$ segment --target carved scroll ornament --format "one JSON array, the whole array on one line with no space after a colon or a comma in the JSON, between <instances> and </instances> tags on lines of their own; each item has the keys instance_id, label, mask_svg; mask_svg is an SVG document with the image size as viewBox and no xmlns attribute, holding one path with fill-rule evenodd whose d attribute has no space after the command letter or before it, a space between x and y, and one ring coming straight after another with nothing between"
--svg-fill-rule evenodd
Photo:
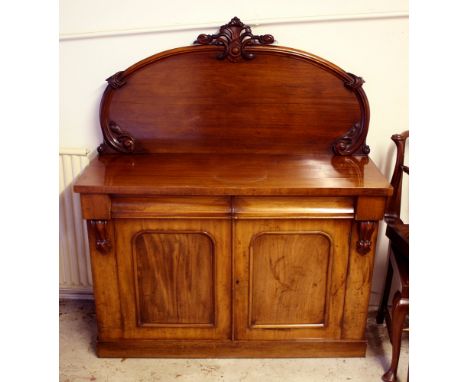
<instances>
[{"instance_id":1,"label":"carved scroll ornament","mask_svg":"<svg viewBox=\"0 0 468 382\"><path fill-rule=\"evenodd\" d=\"M345 87L349 88L354 90L362 87L362 86L365 82L363 78L348 72L347 74L351 77L351 79L344 82Z\"/></svg>"},{"instance_id":2,"label":"carved scroll ornament","mask_svg":"<svg viewBox=\"0 0 468 382\"><path fill-rule=\"evenodd\" d=\"M359 221L358 224L358 233L359 237L356 245L356 249L359 254L364 255L370 252L372 244L371 241L372 235L375 229L377 223L373 221Z\"/></svg>"},{"instance_id":3,"label":"carved scroll ornament","mask_svg":"<svg viewBox=\"0 0 468 382\"><path fill-rule=\"evenodd\" d=\"M361 155L368 155L370 151L369 146L365 142L367 134L369 119L369 112L367 99L363 90L362 86L365 82L363 78L348 72L346 77L344 80L344 86L355 94L360 103L361 113L361 120L353 125L344 135L340 137L333 143L332 148L333 152L337 155L345 156L354 154Z\"/></svg>"},{"instance_id":4,"label":"carved scroll ornament","mask_svg":"<svg viewBox=\"0 0 468 382\"><path fill-rule=\"evenodd\" d=\"M363 129L362 123L355 123L349 131L344 135L335 141L332 147L335 154L338 155L350 155L354 153L359 150L359 146L361 137L366 135ZM366 144L364 142L360 148L360 153L367 155L370 151L370 147Z\"/></svg>"},{"instance_id":5,"label":"carved scroll ornament","mask_svg":"<svg viewBox=\"0 0 468 382\"><path fill-rule=\"evenodd\" d=\"M253 53L249 53L244 49L250 45L266 45L274 43L274 38L271 34L261 35L253 35L249 26L242 23L239 18L235 17L228 23L220 27L219 33L214 35L200 34L194 43L204 45L215 45L224 46L224 51L217 58L221 60L227 57L230 62L237 62L242 58L249 60L253 59L255 57Z\"/></svg>"},{"instance_id":6,"label":"carved scroll ornament","mask_svg":"<svg viewBox=\"0 0 468 382\"><path fill-rule=\"evenodd\" d=\"M127 132L123 130L114 122L110 121L106 130L104 130L105 141L110 147L119 152L126 153L130 153L134 151L135 141L133 137ZM101 155L105 150L105 144L103 143L98 147L98 151Z\"/></svg>"},{"instance_id":7,"label":"carved scroll ornament","mask_svg":"<svg viewBox=\"0 0 468 382\"><path fill-rule=\"evenodd\" d=\"M106 80L110 86L114 89L117 89L123 86L126 82L123 78L123 71L119 71L110 77L106 79Z\"/></svg>"},{"instance_id":8,"label":"carved scroll ornament","mask_svg":"<svg viewBox=\"0 0 468 382\"><path fill-rule=\"evenodd\" d=\"M95 233L95 240L96 250L104 254L108 253L112 247L109 237L107 227L107 220L91 220L91 224L94 229Z\"/></svg>"}]
</instances>

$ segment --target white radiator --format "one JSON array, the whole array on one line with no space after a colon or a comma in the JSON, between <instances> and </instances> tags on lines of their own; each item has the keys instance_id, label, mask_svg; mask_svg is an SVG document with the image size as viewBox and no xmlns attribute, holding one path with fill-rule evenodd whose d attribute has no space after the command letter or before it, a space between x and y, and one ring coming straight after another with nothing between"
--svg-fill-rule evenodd
<instances>
[{"instance_id":1,"label":"white radiator","mask_svg":"<svg viewBox=\"0 0 468 382\"><path fill-rule=\"evenodd\" d=\"M81 214L79 194L74 193L72 189L74 181L81 171L86 167L89 162L88 150L84 149L61 149L59 154L60 158L59 162L60 168L60 203L59 207L60 215L59 219L60 235L60 247L59 251L60 267L59 275L60 283L60 298L92 298L92 280L89 256L89 249L87 243L87 236L86 223L82 219Z\"/></svg>"}]
</instances>

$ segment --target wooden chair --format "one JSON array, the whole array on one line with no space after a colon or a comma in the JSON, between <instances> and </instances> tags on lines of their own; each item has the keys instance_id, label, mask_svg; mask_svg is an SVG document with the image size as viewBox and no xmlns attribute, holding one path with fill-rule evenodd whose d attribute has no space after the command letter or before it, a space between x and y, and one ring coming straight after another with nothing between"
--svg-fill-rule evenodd
<instances>
[{"instance_id":1,"label":"wooden chair","mask_svg":"<svg viewBox=\"0 0 468 382\"><path fill-rule=\"evenodd\" d=\"M401 338L405 319L409 311L409 224L404 224L400 217L401 199L403 172L409 174L409 168L404 165L405 147L406 140L409 136L409 130L399 134L395 134L390 138L395 142L397 149L397 156L392 178L390 183L394 189L394 193L389 199L384 219L387 224L386 235L389 239L389 262L382 299L377 315L376 320L378 324L382 324L385 318L389 335L392 345L392 358L390 367L382 377L382 381L391 382L395 381L399 359L401 344ZM395 292L392 301L391 309L389 311L387 305L394 272L398 273L401 283L401 289Z\"/></svg>"}]
</instances>

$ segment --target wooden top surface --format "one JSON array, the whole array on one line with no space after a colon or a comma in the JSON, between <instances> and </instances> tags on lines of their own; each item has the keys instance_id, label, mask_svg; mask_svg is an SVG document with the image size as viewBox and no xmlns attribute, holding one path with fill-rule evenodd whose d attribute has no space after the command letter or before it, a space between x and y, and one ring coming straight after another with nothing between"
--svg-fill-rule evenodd
<instances>
[{"instance_id":1,"label":"wooden top surface","mask_svg":"<svg viewBox=\"0 0 468 382\"><path fill-rule=\"evenodd\" d=\"M330 154L289 155L255 154L166 154L130 155L106 155L93 159L76 181L74 190L81 193L151 195L272 195L346 196L366 195L381 196L391 195L392 190L389 184L369 157L337 156Z\"/></svg>"}]
</instances>

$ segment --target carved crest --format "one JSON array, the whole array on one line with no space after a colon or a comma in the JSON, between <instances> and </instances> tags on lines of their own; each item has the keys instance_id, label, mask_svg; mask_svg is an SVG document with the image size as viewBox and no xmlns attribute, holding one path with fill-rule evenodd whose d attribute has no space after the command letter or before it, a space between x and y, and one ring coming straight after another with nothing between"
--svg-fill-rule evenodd
<instances>
[{"instance_id":1,"label":"carved crest","mask_svg":"<svg viewBox=\"0 0 468 382\"><path fill-rule=\"evenodd\" d=\"M271 34L261 35L253 35L249 26L242 23L239 18L235 17L228 23L220 27L219 33L214 35L200 34L194 43L204 45L215 45L224 46L224 51L217 58L221 60L227 57L230 62L237 62L242 58L249 60L253 59L255 57L253 53L249 53L244 49L250 45L266 45L274 43L274 38Z\"/></svg>"}]
</instances>

